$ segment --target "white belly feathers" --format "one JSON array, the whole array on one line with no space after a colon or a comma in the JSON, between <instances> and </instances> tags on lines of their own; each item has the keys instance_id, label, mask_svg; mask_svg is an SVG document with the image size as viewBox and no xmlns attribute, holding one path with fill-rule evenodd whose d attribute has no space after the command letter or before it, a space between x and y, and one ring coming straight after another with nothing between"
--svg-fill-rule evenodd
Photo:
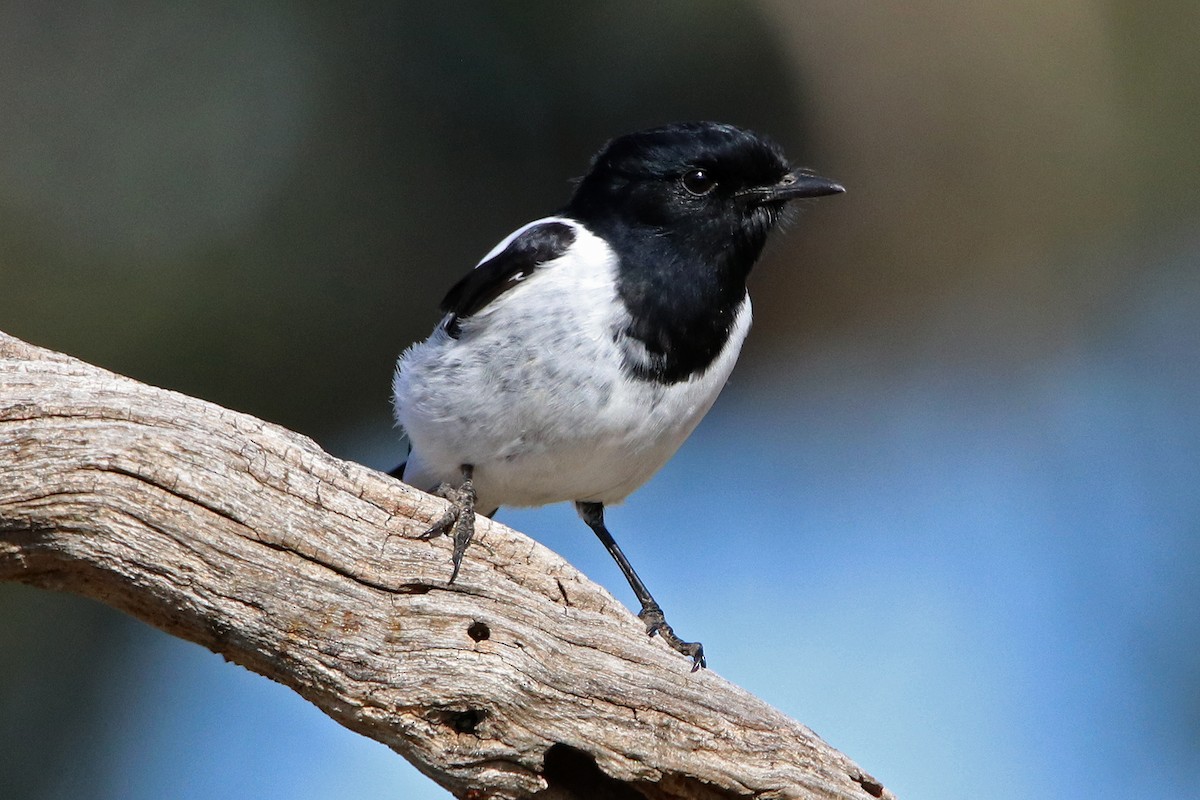
<instances>
[{"instance_id":1,"label":"white belly feathers","mask_svg":"<svg viewBox=\"0 0 1200 800\"><path fill-rule=\"evenodd\" d=\"M627 321L615 290L615 257L607 245L575 221L553 218L577 231L571 257L551 261L473 315L461 320L461 336L452 339L440 325L430 338L409 348L400 358L393 384L397 419L413 444L404 480L426 491L443 482L461 483L461 464L473 464L479 512L489 513L500 505L531 506L566 501L620 502L668 461L713 403L728 378L750 326L751 308L748 296L739 304L727 344L707 370L688 380L668 385L629 377L622 366L623 350L615 339ZM503 249L523 228L498 245L488 257ZM537 292L524 291L536 282Z\"/></svg>"}]
</instances>

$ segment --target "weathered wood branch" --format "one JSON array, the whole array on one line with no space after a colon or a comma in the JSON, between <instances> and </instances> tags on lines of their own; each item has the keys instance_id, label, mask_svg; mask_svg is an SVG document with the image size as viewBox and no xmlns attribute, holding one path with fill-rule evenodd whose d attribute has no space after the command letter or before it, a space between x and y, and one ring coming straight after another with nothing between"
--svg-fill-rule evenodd
<instances>
[{"instance_id":1,"label":"weathered wood branch","mask_svg":"<svg viewBox=\"0 0 1200 800\"><path fill-rule=\"evenodd\" d=\"M709 671L689 674L687 661L645 634L637 617L558 557L521 534L482 518L457 583L448 586L449 542L415 538L444 509L443 503L365 467L333 458L300 434L200 400L146 385L0 334L0 578L93 597L291 687L343 725L386 744L460 798L866 798L893 796L813 732Z\"/></svg>"}]
</instances>

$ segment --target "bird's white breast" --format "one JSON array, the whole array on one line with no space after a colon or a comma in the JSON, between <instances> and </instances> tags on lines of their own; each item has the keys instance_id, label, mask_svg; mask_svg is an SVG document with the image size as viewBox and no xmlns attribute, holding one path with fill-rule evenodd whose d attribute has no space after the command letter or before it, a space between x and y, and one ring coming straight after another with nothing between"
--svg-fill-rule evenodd
<instances>
[{"instance_id":1,"label":"bird's white breast","mask_svg":"<svg viewBox=\"0 0 1200 800\"><path fill-rule=\"evenodd\" d=\"M538 268L524 283L507 291L472 316L461 320L461 337L454 339L440 326L429 339L408 349L400 358L393 385L396 417L413 444L404 480L422 489L461 481L460 465L473 464L479 511L487 512L501 505L527 506L574 500L614 503L622 500L665 464L707 411L728 379L751 323L749 296L738 306L726 347L704 373L673 385L632 378L622 368L623 351L617 340L629 319L616 291L616 258L606 243L573 220L552 217L518 230L492 250L489 259L530 226L554 220L572 227L577 235L567 254Z\"/></svg>"}]
</instances>

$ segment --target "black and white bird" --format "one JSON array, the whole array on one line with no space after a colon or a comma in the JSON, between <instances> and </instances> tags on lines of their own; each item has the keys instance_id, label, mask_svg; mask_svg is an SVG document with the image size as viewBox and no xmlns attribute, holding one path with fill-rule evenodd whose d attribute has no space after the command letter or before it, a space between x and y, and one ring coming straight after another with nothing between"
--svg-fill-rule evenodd
<instances>
[{"instance_id":1,"label":"black and white bird","mask_svg":"<svg viewBox=\"0 0 1200 800\"><path fill-rule=\"evenodd\" d=\"M613 556L636 594L647 630L693 660L693 670L706 665L701 644L680 640L604 525L604 506L620 502L662 467L706 414L728 379L751 324L751 305L745 281L788 202L843 192L841 185L790 166L779 147L759 135L727 124L692 122L671 124L614 138L597 154L563 211L520 227L492 249L475 268L451 288L440 306L445 314L430 337L404 351L393 380L395 416L412 444L408 460L393 473L411 485L447 497L452 506L426 535L454 534L452 582L474 530L474 512L491 515L501 506L535 506L569 500Z\"/></svg>"}]
</instances>

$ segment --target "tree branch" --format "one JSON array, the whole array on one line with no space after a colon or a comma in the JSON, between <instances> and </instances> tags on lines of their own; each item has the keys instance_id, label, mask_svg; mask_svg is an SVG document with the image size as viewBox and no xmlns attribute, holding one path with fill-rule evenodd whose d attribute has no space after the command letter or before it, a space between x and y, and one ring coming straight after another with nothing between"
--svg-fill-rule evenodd
<instances>
[{"instance_id":1,"label":"tree branch","mask_svg":"<svg viewBox=\"0 0 1200 800\"><path fill-rule=\"evenodd\" d=\"M444 508L444 503L365 467L333 458L304 436L216 405L134 381L0 334L0 578L93 597L291 687L346 727L386 744L460 798L865 798L893 796L811 731L709 671L689 675L687 661L644 634L640 620L544 546L483 518L457 583L449 586L449 541L415 538Z\"/></svg>"}]
</instances>

